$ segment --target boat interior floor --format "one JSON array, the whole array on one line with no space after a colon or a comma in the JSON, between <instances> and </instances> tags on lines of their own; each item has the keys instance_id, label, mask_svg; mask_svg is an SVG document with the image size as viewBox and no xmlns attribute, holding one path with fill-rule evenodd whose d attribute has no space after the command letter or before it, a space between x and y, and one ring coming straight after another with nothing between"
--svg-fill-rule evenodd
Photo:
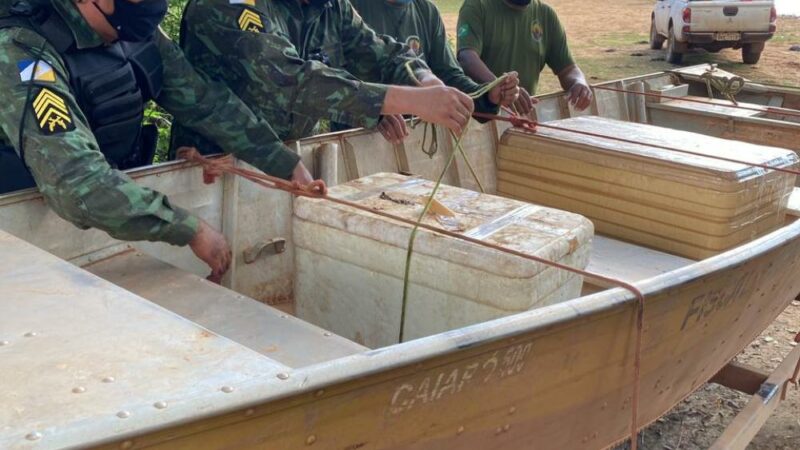
<instances>
[{"instance_id":1,"label":"boat interior floor","mask_svg":"<svg viewBox=\"0 0 800 450\"><path fill-rule=\"evenodd\" d=\"M88 271L194 322L219 335L223 336L292 368L298 368L366 351L368 348L336 335L274 308L182 270L153 257L132 249L128 251L83 267Z\"/></svg>"}]
</instances>

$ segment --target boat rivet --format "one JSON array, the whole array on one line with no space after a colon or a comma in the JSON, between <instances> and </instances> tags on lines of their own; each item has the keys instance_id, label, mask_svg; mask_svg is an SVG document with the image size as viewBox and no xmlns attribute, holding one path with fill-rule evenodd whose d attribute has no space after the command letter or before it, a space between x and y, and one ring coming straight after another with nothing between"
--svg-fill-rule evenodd
<instances>
[{"instance_id":1,"label":"boat rivet","mask_svg":"<svg viewBox=\"0 0 800 450\"><path fill-rule=\"evenodd\" d=\"M509 415L513 415L516 411L516 407L513 406L509 408Z\"/></svg>"},{"instance_id":2,"label":"boat rivet","mask_svg":"<svg viewBox=\"0 0 800 450\"><path fill-rule=\"evenodd\" d=\"M497 435L501 434L503 430L501 430L503 429L499 427L495 430L495 434Z\"/></svg>"},{"instance_id":3,"label":"boat rivet","mask_svg":"<svg viewBox=\"0 0 800 450\"><path fill-rule=\"evenodd\" d=\"M121 449L126 450L131 449L133 446L133 441L127 440L123 442L122 442L120 446Z\"/></svg>"},{"instance_id":4,"label":"boat rivet","mask_svg":"<svg viewBox=\"0 0 800 450\"><path fill-rule=\"evenodd\" d=\"M255 410L251 408L252 409L247 409L245 412L245 416L252 416L255 412Z\"/></svg>"},{"instance_id":5,"label":"boat rivet","mask_svg":"<svg viewBox=\"0 0 800 450\"><path fill-rule=\"evenodd\" d=\"M79 387L75 387L72 389L72 393L78 394L86 392L86 388L82 386L77 386Z\"/></svg>"},{"instance_id":6,"label":"boat rivet","mask_svg":"<svg viewBox=\"0 0 800 450\"><path fill-rule=\"evenodd\" d=\"M510 430L510 424L507 424L503 426L503 431L506 432Z\"/></svg>"},{"instance_id":7,"label":"boat rivet","mask_svg":"<svg viewBox=\"0 0 800 450\"><path fill-rule=\"evenodd\" d=\"M314 395L316 396L314 397L319 397L323 396L325 392L324 389L319 389L321 390L317 390Z\"/></svg>"},{"instance_id":8,"label":"boat rivet","mask_svg":"<svg viewBox=\"0 0 800 450\"><path fill-rule=\"evenodd\" d=\"M234 388L230 386L223 386L220 390L224 393L232 393L234 390Z\"/></svg>"},{"instance_id":9,"label":"boat rivet","mask_svg":"<svg viewBox=\"0 0 800 450\"><path fill-rule=\"evenodd\" d=\"M126 419L130 417L130 412L126 411L119 411L116 415L117 417L122 419Z\"/></svg>"},{"instance_id":10,"label":"boat rivet","mask_svg":"<svg viewBox=\"0 0 800 450\"><path fill-rule=\"evenodd\" d=\"M163 401L158 401L154 403L153 406L158 409L163 409L167 408L168 405L167 402Z\"/></svg>"},{"instance_id":11,"label":"boat rivet","mask_svg":"<svg viewBox=\"0 0 800 450\"><path fill-rule=\"evenodd\" d=\"M113 376L109 376L102 379L103 384L104 383L112 383L116 380L115 379Z\"/></svg>"},{"instance_id":12,"label":"boat rivet","mask_svg":"<svg viewBox=\"0 0 800 450\"><path fill-rule=\"evenodd\" d=\"M465 429L464 426L459 426L457 430L457 435L459 435L463 433Z\"/></svg>"},{"instance_id":13,"label":"boat rivet","mask_svg":"<svg viewBox=\"0 0 800 450\"><path fill-rule=\"evenodd\" d=\"M307 437L306 441L306 445L312 445L316 442L316 438L317 439L315 435L311 435Z\"/></svg>"},{"instance_id":14,"label":"boat rivet","mask_svg":"<svg viewBox=\"0 0 800 450\"><path fill-rule=\"evenodd\" d=\"M36 332L31 331L24 334L24 337L34 337L38 335L38 333Z\"/></svg>"},{"instance_id":15,"label":"boat rivet","mask_svg":"<svg viewBox=\"0 0 800 450\"><path fill-rule=\"evenodd\" d=\"M329 337L333 335L329 332L326 332L322 334L326 337Z\"/></svg>"},{"instance_id":16,"label":"boat rivet","mask_svg":"<svg viewBox=\"0 0 800 450\"><path fill-rule=\"evenodd\" d=\"M37 432L31 432L25 436L26 439L30 441L35 441L41 439L42 435L41 433Z\"/></svg>"},{"instance_id":17,"label":"boat rivet","mask_svg":"<svg viewBox=\"0 0 800 450\"><path fill-rule=\"evenodd\" d=\"M286 380L289 378L289 374L287 373L283 373L283 372L277 374L277 378L282 380Z\"/></svg>"},{"instance_id":18,"label":"boat rivet","mask_svg":"<svg viewBox=\"0 0 800 450\"><path fill-rule=\"evenodd\" d=\"M0 342L0 346L4 346L9 345L9 341L5 340L1 341Z\"/></svg>"}]
</instances>

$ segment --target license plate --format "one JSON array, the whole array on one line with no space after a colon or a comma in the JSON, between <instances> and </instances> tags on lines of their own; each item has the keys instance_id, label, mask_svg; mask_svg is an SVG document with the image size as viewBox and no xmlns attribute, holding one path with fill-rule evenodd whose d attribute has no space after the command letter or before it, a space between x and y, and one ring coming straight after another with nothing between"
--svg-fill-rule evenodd
<instances>
[{"instance_id":1,"label":"license plate","mask_svg":"<svg viewBox=\"0 0 800 450\"><path fill-rule=\"evenodd\" d=\"M716 40L719 41L736 41L740 40L740 33L734 32L723 32L721 33L717 33L716 36Z\"/></svg>"}]
</instances>

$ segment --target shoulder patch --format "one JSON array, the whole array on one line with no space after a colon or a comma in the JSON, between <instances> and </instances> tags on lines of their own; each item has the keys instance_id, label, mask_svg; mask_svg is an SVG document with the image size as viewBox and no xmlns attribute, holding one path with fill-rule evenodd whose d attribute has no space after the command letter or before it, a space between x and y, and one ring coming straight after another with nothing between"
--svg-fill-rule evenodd
<instances>
[{"instance_id":1,"label":"shoulder patch","mask_svg":"<svg viewBox=\"0 0 800 450\"><path fill-rule=\"evenodd\" d=\"M457 31L457 37L462 38L466 37L469 34L470 30L469 25L465 23L460 26Z\"/></svg>"},{"instance_id":2,"label":"shoulder patch","mask_svg":"<svg viewBox=\"0 0 800 450\"><path fill-rule=\"evenodd\" d=\"M248 8L244 8L238 19L238 25L242 31L247 31L257 33L263 32L265 28L262 20L260 15L256 12Z\"/></svg>"},{"instance_id":3,"label":"shoulder patch","mask_svg":"<svg viewBox=\"0 0 800 450\"><path fill-rule=\"evenodd\" d=\"M50 64L43 60L22 60L17 63L20 78L22 83L36 81L48 83L54 83L56 80L55 72ZM35 68L36 72L34 75L34 69Z\"/></svg>"},{"instance_id":4,"label":"shoulder patch","mask_svg":"<svg viewBox=\"0 0 800 450\"><path fill-rule=\"evenodd\" d=\"M34 98L32 105L33 111L36 118L38 127L44 134L49 135L71 131L75 129L72 117L68 105L63 96L56 92L47 88L41 88Z\"/></svg>"}]
</instances>

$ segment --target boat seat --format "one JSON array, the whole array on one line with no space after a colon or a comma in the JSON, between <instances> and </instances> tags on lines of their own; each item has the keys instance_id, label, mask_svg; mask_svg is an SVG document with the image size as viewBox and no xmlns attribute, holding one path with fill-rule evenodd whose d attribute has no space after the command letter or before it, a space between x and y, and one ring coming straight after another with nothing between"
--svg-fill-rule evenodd
<instances>
[{"instance_id":1,"label":"boat seat","mask_svg":"<svg viewBox=\"0 0 800 450\"><path fill-rule=\"evenodd\" d=\"M592 244L592 251L587 271L595 273L630 283L646 279L692 264L694 260L666 253L599 235L595 235ZM584 294L595 292L607 289L615 286L596 279L584 278Z\"/></svg>"},{"instance_id":2,"label":"boat seat","mask_svg":"<svg viewBox=\"0 0 800 450\"><path fill-rule=\"evenodd\" d=\"M739 103L740 106L745 106L752 109L741 109L732 105L730 101L718 99L709 100L707 97L685 96L686 100L669 100L662 103L648 103L648 108L671 111L682 111L693 112L721 117L737 117L741 118L756 117L762 117L766 115L767 111L767 107L763 105L744 103Z\"/></svg>"},{"instance_id":3,"label":"boat seat","mask_svg":"<svg viewBox=\"0 0 800 450\"><path fill-rule=\"evenodd\" d=\"M292 368L297 368L367 351L367 348L282 312L276 309L135 250L131 250L84 267L88 271L192 321L219 335L223 336Z\"/></svg>"},{"instance_id":4,"label":"boat seat","mask_svg":"<svg viewBox=\"0 0 800 450\"><path fill-rule=\"evenodd\" d=\"M795 187L789 199L787 209L787 222L791 223L800 218L800 187Z\"/></svg>"}]
</instances>

